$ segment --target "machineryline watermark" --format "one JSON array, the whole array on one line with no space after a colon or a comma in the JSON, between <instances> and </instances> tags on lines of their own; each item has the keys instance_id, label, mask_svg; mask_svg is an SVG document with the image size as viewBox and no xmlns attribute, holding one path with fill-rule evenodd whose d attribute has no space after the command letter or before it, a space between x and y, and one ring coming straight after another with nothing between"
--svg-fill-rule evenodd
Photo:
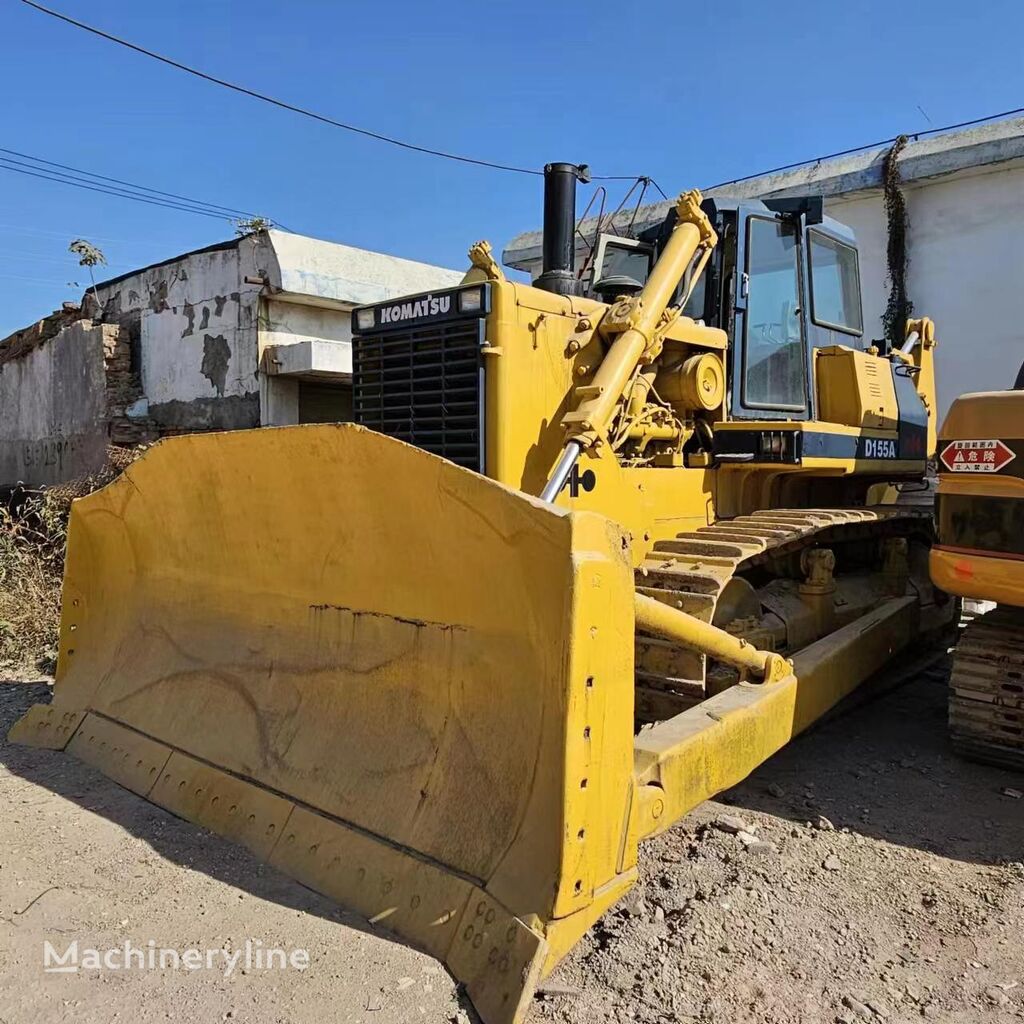
<instances>
[{"instance_id":1,"label":"machineryline watermark","mask_svg":"<svg viewBox=\"0 0 1024 1024\"><path fill-rule=\"evenodd\" d=\"M304 970L311 964L308 950L297 948L288 950L278 947L265 946L260 939L246 939L243 947L233 950L224 947L203 949L195 947L181 949L162 946L152 939L140 945L128 940L116 946L103 948L82 945L77 938L60 951L48 941L43 942L43 970L47 973L77 973L81 971L180 970L188 971L217 970L229 978L235 971Z\"/></svg>"}]
</instances>

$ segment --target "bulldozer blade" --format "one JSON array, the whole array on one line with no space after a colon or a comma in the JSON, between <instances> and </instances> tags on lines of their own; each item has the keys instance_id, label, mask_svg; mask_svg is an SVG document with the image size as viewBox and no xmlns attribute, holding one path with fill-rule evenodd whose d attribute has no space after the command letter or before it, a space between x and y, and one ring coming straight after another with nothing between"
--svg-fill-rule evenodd
<instances>
[{"instance_id":1,"label":"bulldozer blade","mask_svg":"<svg viewBox=\"0 0 1024 1024\"><path fill-rule=\"evenodd\" d=\"M618 525L595 513L559 510L410 446L352 425L322 425L187 436L161 441L104 489L73 503L53 704L33 708L11 731L12 740L68 751L149 800L240 843L290 875L444 961L488 1024L520 1020L538 980L635 880L633 772L633 577L626 538Z\"/></svg>"}]
</instances>

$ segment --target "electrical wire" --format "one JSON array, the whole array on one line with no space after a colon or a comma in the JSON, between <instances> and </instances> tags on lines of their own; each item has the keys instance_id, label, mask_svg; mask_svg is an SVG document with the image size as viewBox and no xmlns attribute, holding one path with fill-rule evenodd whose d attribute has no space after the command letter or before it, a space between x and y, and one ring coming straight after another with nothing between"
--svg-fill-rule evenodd
<instances>
[{"instance_id":1,"label":"electrical wire","mask_svg":"<svg viewBox=\"0 0 1024 1024\"><path fill-rule=\"evenodd\" d=\"M66 254L62 257L27 251L14 252L6 251L0 251L0 261L39 262L61 265L65 268L73 264L78 265L73 254ZM129 265L118 263L109 265L112 270L123 266L127 269Z\"/></svg>"},{"instance_id":2,"label":"electrical wire","mask_svg":"<svg viewBox=\"0 0 1024 1024\"><path fill-rule=\"evenodd\" d=\"M63 184L82 189L114 196L152 205L205 216L224 221L225 215L179 204L129 193L123 190L116 190L96 185L80 183L81 179L77 181L70 176L55 176L59 172L44 173L40 170L25 169L27 165L12 166L13 162L6 158L0 158L0 170L5 170L40 179Z\"/></svg>"},{"instance_id":3,"label":"electrical wire","mask_svg":"<svg viewBox=\"0 0 1024 1024\"><path fill-rule=\"evenodd\" d=\"M344 122L212 75L82 22L30 0L21 0L29 7L85 31L211 83L300 115L314 119L322 123L409 150L464 163L523 174L542 175L543 171L475 158L418 145Z\"/></svg>"},{"instance_id":4,"label":"electrical wire","mask_svg":"<svg viewBox=\"0 0 1024 1024\"><path fill-rule=\"evenodd\" d=\"M510 172L539 176L543 174L541 170L496 162L415 144L382 133L352 125L207 73L49 8L33 0L20 0L23 4L43 14L213 84L331 126L407 150L471 165ZM728 184L733 184L894 143L899 135L876 142L861 145L814 158L803 160L706 186L702 191L710 191ZM1023 113L1024 106L939 127L930 128L908 135L913 139L956 130ZM592 175L592 180L627 180L652 184L666 201L668 197L655 180L643 175ZM171 197L170 193L156 193Z\"/></svg>"},{"instance_id":5,"label":"electrical wire","mask_svg":"<svg viewBox=\"0 0 1024 1024\"><path fill-rule=\"evenodd\" d=\"M0 278L15 280L37 284L52 286L54 285L79 287L79 286L66 280L61 281L54 279L44 279L0 272Z\"/></svg>"},{"instance_id":6,"label":"electrical wire","mask_svg":"<svg viewBox=\"0 0 1024 1024\"><path fill-rule=\"evenodd\" d=\"M542 170L483 159L416 144L379 132L353 125L213 75L83 22L31 0L20 0L23 4L60 21L215 85L334 127L410 151L471 165L497 170L537 176L544 175ZM646 176L632 175L592 175L592 180L635 180Z\"/></svg>"},{"instance_id":7,"label":"electrical wire","mask_svg":"<svg viewBox=\"0 0 1024 1024\"><path fill-rule=\"evenodd\" d=\"M6 223L0 223L0 231L9 231L20 234L25 234L43 237L50 237L60 239L65 239L70 236L87 236L92 240L130 244L141 241L140 239L127 239L96 235L88 231L52 231L24 225L17 225Z\"/></svg>"},{"instance_id":8,"label":"electrical wire","mask_svg":"<svg viewBox=\"0 0 1024 1024\"><path fill-rule=\"evenodd\" d=\"M98 174L17 151L0 147L0 152L13 157L18 157L65 171L73 172L102 182L106 182L154 194L154 195L181 201L194 206L206 207L216 212L244 217L253 217L258 216L251 212L210 203L190 197L163 191L135 183Z\"/></svg>"}]
</instances>

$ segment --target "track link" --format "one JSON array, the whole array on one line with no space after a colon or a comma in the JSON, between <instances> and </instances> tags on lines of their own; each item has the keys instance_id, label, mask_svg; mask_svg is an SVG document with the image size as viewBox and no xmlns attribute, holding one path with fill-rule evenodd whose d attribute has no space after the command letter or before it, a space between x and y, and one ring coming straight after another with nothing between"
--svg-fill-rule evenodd
<instances>
[{"instance_id":1,"label":"track link","mask_svg":"<svg viewBox=\"0 0 1024 1024\"><path fill-rule=\"evenodd\" d=\"M950 680L949 713L950 734L955 750L971 759L1024 770L1024 609L999 607L970 621L963 631L955 650Z\"/></svg>"},{"instance_id":2,"label":"track link","mask_svg":"<svg viewBox=\"0 0 1024 1024\"><path fill-rule=\"evenodd\" d=\"M929 528L930 510L904 506L884 506L871 508L766 510L719 522L656 544L650 556L636 571L637 591L710 622L726 587L737 575L778 558L799 553L803 549L850 540L908 534L916 527ZM636 681L638 718L648 721L663 719L700 702L707 696L705 656L654 637L636 637Z\"/></svg>"}]
</instances>

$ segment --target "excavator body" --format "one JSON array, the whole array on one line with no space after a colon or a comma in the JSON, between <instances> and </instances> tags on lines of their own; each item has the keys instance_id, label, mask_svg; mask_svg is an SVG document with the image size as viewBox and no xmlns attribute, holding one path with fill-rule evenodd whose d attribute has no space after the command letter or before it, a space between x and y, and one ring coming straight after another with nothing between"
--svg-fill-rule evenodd
<instances>
[{"instance_id":1,"label":"excavator body","mask_svg":"<svg viewBox=\"0 0 1024 1024\"><path fill-rule=\"evenodd\" d=\"M1011 391L965 394L953 402L941 430L936 501L937 539L930 556L932 578L944 591L964 599L967 622L955 648L950 682L949 721L954 748L974 759L1024 770L1024 389Z\"/></svg>"},{"instance_id":2,"label":"excavator body","mask_svg":"<svg viewBox=\"0 0 1024 1024\"><path fill-rule=\"evenodd\" d=\"M911 322L903 349L883 352L865 341L855 240L812 199L740 204L682 194L660 228L634 239L603 237L589 288L573 268L575 166L548 165L543 273L534 286L507 280L484 242L469 250L472 266L461 286L353 311L354 424L289 427L175 438L158 443L111 484L72 506L55 697L14 726L13 739L74 753L149 800L246 845L264 859L445 961L488 1024L521 1020L537 983L636 879L638 844L746 775L918 637L943 628L953 606L928 580L931 518L886 500L899 483L921 479L934 444L934 336L929 320Z\"/></svg>"}]
</instances>

